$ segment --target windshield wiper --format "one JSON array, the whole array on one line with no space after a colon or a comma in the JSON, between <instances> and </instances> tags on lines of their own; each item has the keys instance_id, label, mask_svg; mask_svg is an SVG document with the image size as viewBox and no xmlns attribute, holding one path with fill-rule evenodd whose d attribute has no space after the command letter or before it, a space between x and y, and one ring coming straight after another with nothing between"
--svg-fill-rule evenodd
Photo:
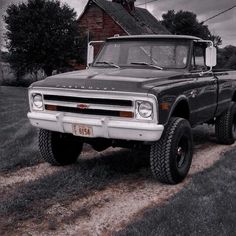
<instances>
[{"instance_id":1,"label":"windshield wiper","mask_svg":"<svg viewBox=\"0 0 236 236\"><path fill-rule=\"evenodd\" d=\"M104 64L114 67L119 68L121 67L112 62L104 61L99 61L94 64Z\"/></svg>"},{"instance_id":2,"label":"windshield wiper","mask_svg":"<svg viewBox=\"0 0 236 236\"><path fill-rule=\"evenodd\" d=\"M129 64L140 65L145 65L155 68L159 70L163 70L163 68L157 65L152 64L145 62L132 62Z\"/></svg>"}]
</instances>

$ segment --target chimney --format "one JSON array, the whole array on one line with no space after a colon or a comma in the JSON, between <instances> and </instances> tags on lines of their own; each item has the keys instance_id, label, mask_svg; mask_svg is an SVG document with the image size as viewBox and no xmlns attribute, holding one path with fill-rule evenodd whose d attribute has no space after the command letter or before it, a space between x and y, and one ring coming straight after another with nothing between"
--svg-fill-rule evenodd
<instances>
[{"instance_id":1,"label":"chimney","mask_svg":"<svg viewBox=\"0 0 236 236\"><path fill-rule=\"evenodd\" d=\"M115 2L120 4L130 13L135 10L135 8L134 4L136 0L112 0L112 2Z\"/></svg>"}]
</instances>

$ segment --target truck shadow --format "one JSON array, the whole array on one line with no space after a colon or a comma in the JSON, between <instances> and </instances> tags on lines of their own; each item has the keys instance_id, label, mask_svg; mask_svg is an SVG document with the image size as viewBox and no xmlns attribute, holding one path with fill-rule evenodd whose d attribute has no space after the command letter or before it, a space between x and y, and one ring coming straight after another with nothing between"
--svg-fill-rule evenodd
<instances>
[{"instance_id":1,"label":"truck shadow","mask_svg":"<svg viewBox=\"0 0 236 236\"><path fill-rule=\"evenodd\" d=\"M104 154L104 155L95 154L92 159L82 159L84 160L79 159L77 165L79 166L84 165L88 170L94 166L105 166L112 171L123 174L128 174L132 173L139 172L145 168L149 167L149 150L147 147L146 150L134 150L122 149L119 151L114 153L110 153L109 155ZM214 145L217 145L217 141L214 133L214 129L212 126L202 125L193 129L193 140L195 146L200 145L206 143Z\"/></svg>"},{"instance_id":2,"label":"truck shadow","mask_svg":"<svg viewBox=\"0 0 236 236\"><path fill-rule=\"evenodd\" d=\"M200 125L192 129L194 145L199 145L204 143L208 143L217 144L217 140L215 136L215 131L214 126L206 125Z\"/></svg>"}]
</instances>

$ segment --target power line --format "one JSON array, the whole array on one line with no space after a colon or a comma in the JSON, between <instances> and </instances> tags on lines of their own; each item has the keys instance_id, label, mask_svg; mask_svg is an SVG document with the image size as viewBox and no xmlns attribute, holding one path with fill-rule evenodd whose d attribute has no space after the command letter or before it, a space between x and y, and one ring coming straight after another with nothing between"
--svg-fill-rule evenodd
<instances>
[{"instance_id":1,"label":"power line","mask_svg":"<svg viewBox=\"0 0 236 236\"><path fill-rule=\"evenodd\" d=\"M216 17L225 13L231 10L236 7L236 4L231 7L221 12L217 13L217 14L212 16L201 22L202 24L205 23L205 22L215 18ZM149 3L155 2L159 0L152 0L150 1L138 4L135 6L145 5Z\"/></svg>"},{"instance_id":2,"label":"power line","mask_svg":"<svg viewBox=\"0 0 236 236\"><path fill-rule=\"evenodd\" d=\"M210 20L220 15L225 13L225 12L229 11L234 8L236 7L236 5L233 6L221 12L217 13L217 14L212 16L201 22L202 24L205 23L205 22Z\"/></svg>"},{"instance_id":3,"label":"power line","mask_svg":"<svg viewBox=\"0 0 236 236\"><path fill-rule=\"evenodd\" d=\"M136 6L144 5L150 3L158 1L159 0L153 0L143 3L137 4Z\"/></svg>"}]
</instances>

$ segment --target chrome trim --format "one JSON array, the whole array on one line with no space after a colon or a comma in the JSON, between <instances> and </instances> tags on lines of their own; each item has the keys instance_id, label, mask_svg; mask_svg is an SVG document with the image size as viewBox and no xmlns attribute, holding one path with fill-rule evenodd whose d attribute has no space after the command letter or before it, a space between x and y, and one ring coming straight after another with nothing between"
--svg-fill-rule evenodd
<instances>
[{"instance_id":1,"label":"chrome trim","mask_svg":"<svg viewBox=\"0 0 236 236\"><path fill-rule=\"evenodd\" d=\"M124 100L129 100L133 101L133 105L131 109L126 111L131 111L135 112L135 101L138 100L148 101L152 103L153 105L153 112L154 116L152 120L144 119L144 120L133 118L129 118L129 120L133 120L143 122L154 123L158 123L158 117L159 113L158 108L158 103L157 98L153 94L145 93L133 93L129 92L113 91L91 90L80 89L76 89L70 88L71 89L61 88L52 88L38 87L36 88L30 87L28 93L29 91L29 95L32 93L40 93L44 95L56 95L76 97L80 97L85 98L90 97L100 99L107 99L105 98L117 100L115 99ZM121 119L123 120L128 118L116 117L114 117L116 120ZM100 117L102 116L94 115L88 115L91 116L96 117ZM122 106L121 111L123 111L124 106ZM52 111L48 111L46 112L50 112Z\"/></svg>"},{"instance_id":2,"label":"chrome trim","mask_svg":"<svg viewBox=\"0 0 236 236\"><path fill-rule=\"evenodd\" d=\"M44 111L44 102L42 93L38 93L37 91L37 93L33 93L29 94L29 101L30 109L36 111ZM37 107L34 102L34 97L37 95L41 96L42 100L42 105L41 107Z\"/></svg>"},{"instance_id":3,"label":"chrome trim","mask_svg":"<svg viewBox=\"0 0 236 236\"><path fill-rule=\"evenodd\" d=\"M103 105L98 104L86 103L87 102L83 103L69 102L60 101L60 102L48 100L44 100L44 105L48 105L63 106L74 108L78 108L78 104L85 104L89 106L88 109L95 109L104 110L121 111L133 111L133 107L127 106L111 105L101 104Z\"/></svg>"},{"instance_id":4,"label":"chrome trim","mask_svg":"<svg viewBox=\"0 0 236 236\"><path fill-rule=\"evenodd\" d=\"M73 133L73 124L85 125L93 127L93 135L89 138L95 138L100 137L112 139L130 140L143 141L156 141L160 139L165 126L151 122L144 122L128 120L130 121L123 120L119 120L105 117L94 118L96 117L84 117L73 116L61 113L57 113L51 114L43 112L29 112L27 115L32 125L36 127L48 130L65 133Z\"/></svg>"}]
</instances>

